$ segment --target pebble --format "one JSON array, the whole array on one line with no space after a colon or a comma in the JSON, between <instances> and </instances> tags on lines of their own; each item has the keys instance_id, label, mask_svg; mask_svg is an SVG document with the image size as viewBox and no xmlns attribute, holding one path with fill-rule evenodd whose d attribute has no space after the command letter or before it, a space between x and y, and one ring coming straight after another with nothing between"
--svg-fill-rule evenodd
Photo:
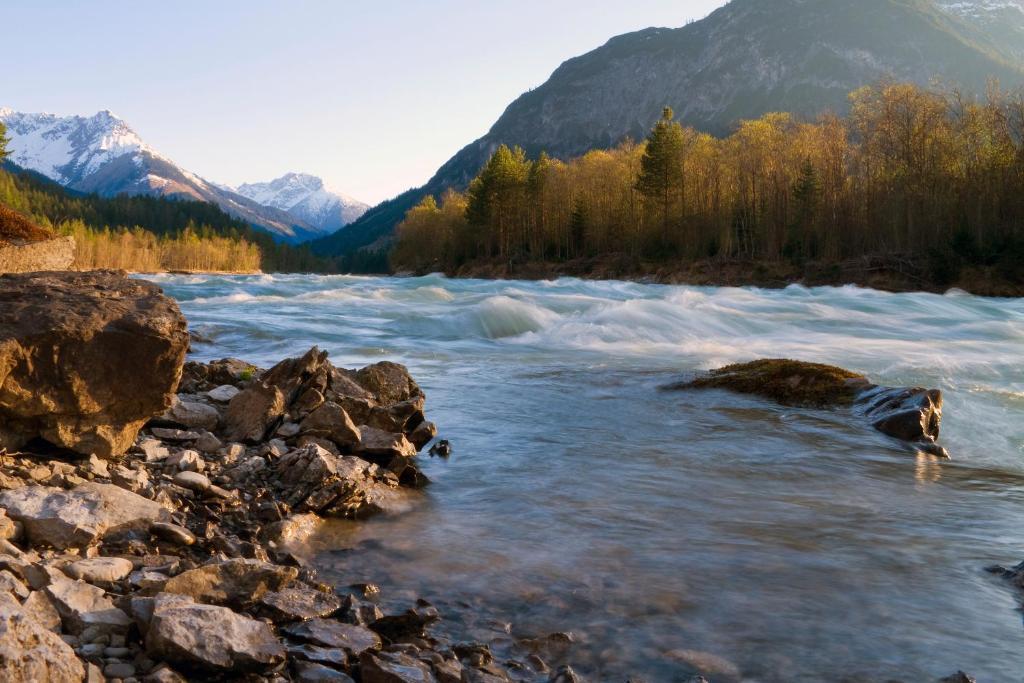
<instances>
[{"instance_id":1,"label":"pebble","mask_svg":"<svg viewBox=\"0 0 1024 683\"><path fill-rule=\"evenodd\" d=\"M109 678L117 678L124 679L134 676L136 671L135 666L129 662L115 661L107 664L103 670L103 674Z\"/></svg>"},{"instance_id":2,"label":"pebble","mask_svg":"<svg viewBox=\"0 0 1024 683\"><path fill-rule=\"evenodd\" d=\"M151 525L150 531L159 538L166 541L180 545L191 545L195 543L196 537L187 529L179 525L160 522Z\"/></svg>"},{"instance_id":3,"label":"pebble","mask_svg":"<svg viewBox=\"0 0 1024 683\"><path fill-rule=\"evenodd\" d=\"M133 565L129 559L114 557L97 557L73 562L62 569L69 577L85 581L89 583L111 583L119 581L132 573Z\"/></svg>"},{"instance_id":4,"label":"pebble","mask_svg":"<svg viewBox=\"0 0 1024 683\"><path fill-rule=\"evenodd\" d=\"M198 472L190 471L183 471L176 474L173 479L174 484L193 491L200 492L205 491L211 487L211 483L208 477Z\"/></svg>"}]
</instances>

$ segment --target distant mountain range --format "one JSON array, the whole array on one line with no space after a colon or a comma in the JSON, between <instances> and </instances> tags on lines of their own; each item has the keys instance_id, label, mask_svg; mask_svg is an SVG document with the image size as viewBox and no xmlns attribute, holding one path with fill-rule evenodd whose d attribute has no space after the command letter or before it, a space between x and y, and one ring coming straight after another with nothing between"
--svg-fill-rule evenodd
<instances>
[{"instance_id":1,"label":"distant mountain range","mask_svg":"<svg viewBox=\"0 0 1024 683\"><path fill-rule=\"evenodd\" d=\"M684 123L710 133L727 134L741 119L754 118L770 111L788 111L812 117L827 110L846 112L849 93L861 86L889 79L927 85L938 82L981 93L992 78L1009 87L1024 84L1024 0L734 0L702 20L677 29L653 28L612 38L604 46L562 64L543 85L515 99L486 135L463 148L425 185L374 207L346 229L312 243L319 253L335 255L382 247L407 210L428 194L465 186L501 143L523 146L532 156L543 150L562 159L616 144L628 137L641 139L668 104Z\"/></svg>"},{"instance_id":2,"label":"distant mountain range","mask_svg":"<svg viewBox=\"0 0 1024 683\"><path fill-rule=\"evenodd\" d=\"M89 117L23 113L4 108L0 112L0 119L7 127L11 140L9 161L22 168L37 172L73 190L105 196L124 194L186 198L214 203L230 214L289 242L303 242L337 230L361 215L366 205L346 196L325 190L322 180L309 175L289 174L274 181L233 188L207 180L181 167L146 144L127 123L106 110Z\"/></svg>"}]
</instances>

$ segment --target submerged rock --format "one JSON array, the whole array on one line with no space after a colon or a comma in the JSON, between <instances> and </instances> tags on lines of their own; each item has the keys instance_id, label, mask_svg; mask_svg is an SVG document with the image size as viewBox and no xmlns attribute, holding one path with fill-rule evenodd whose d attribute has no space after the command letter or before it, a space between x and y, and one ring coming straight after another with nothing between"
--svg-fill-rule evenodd
<instances>
[{"instance_id":1,"label":"submerged rock","mask_svg":"<svg viewBox=\"0 0 1024 683\"><path fill-rule=\"evenodd\" d=\"M152 283L127 278L123 272L95 271L91 272L50 272L0 276L0 449L18 450L36 438L85 455L116 456L128 450L145 421L169 409L188 345L187 325L176 304Z\"/></svg>"},{"instance_id":2,"label":"submerged rock","mask_svg":"<svg viewBox=\"0 0 1024 683\"><path fill-rule=\"evenodd\" d=\"M943 398L940 390L920 388L892 388L875 385L862 375L833 366L783 359L769 359L725 366L689 381L669 386L669 390L717 388L766 397L785 405L818 408L845 406L852 407L869 420L874 428L887 435L913 444L921 450L947 458L949 453L936 443L940 432Z\"/></svg>"}]
</instances>

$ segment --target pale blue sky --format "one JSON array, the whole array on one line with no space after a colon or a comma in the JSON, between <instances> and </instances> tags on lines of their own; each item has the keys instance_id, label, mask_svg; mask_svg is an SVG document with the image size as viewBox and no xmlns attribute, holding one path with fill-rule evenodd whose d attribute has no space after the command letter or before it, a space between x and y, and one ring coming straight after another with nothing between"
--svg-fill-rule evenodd
<instances>
[{"instance_id":1,"label":"pale blue sky","mask_svg":"<svg viewBox=\"0 0 1024 683\"><path fill-rule=\"evenodd\" d=\"M598 46L614 35L650 26L679 26L706 15L725 0L520 0L505 2L458 0L297 1L177 0L173 2L5 0L0 6L4 65L0 72L0 105L23 111L86 114L108 108L127 120L147 142L183 166L212 180L232 184L276 177L290 170L319 174L335 187L372 204L426 181L441 164L464 145L483 134L517 95L542 83L562 61Z\"/></svg>"}]
</instances>

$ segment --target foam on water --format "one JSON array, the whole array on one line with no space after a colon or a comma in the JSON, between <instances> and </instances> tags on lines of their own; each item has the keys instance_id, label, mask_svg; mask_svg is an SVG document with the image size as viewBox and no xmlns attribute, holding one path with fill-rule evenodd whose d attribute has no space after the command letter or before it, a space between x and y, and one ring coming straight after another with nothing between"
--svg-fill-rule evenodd
<instances>
[{"instance_id":1,"label":"foam on water","mask_svg":"<svg viewBox=\"0 0 1024 683\"><path fill-rule=\"evenodd\" d=\"M1024 669L1021 629L1014 594L981 570L986 564L1024 560L1024 300L984 299L961 292L894 294L859 288L696 288L566 279L536 282L286 275L222 276L156 276L213 344L196 348L206 359L235 355L266 365L319 343L340 365L357 366L387 358L406 363L428 392L428 412L456 447L451 462L425 461L433 485L422 502L403 515L333 528L319 543L318 566L339 585L369 579L399 602L423 595L454 615L471 603L484 621L446 620L445 627L464 640L482 638L486 620L512 622L514 636L569 629L579 635L574 662L595 680L622 680L634 673L651 680L676 680L694 672L680 652L702 650L732 661L750 682L880 679L930 680L964 667L984 680L1016 680ZM795 410L721 392L665 394L658 387L691 372L758 357L791 357L846 366L884 384L939 386L947 397L942 441L955 455L950 464L923 457L837 412ZM334 552L346 546L364 547L363 552Z\"/></svg>"}]
</instances>

